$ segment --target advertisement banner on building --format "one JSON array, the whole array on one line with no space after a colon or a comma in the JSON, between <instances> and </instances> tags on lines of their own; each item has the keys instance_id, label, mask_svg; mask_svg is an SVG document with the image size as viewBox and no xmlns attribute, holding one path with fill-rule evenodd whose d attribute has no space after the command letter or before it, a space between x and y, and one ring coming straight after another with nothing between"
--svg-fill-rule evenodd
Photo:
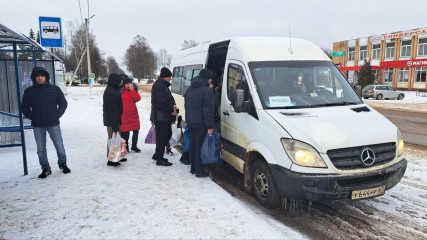
<instances>
[{"instance_id":1,"label":"advertisement banner on building","mask_svg":"<svg viewBox=\"0 0 427 240\"><path fill-rule=\"evenodd\" d=\"M427 65L427 59L411 59L413 60L408 60L390 61L385 61L380 63L380 68L396 68L415 67L426 67Z\"/></svg>"},{"instance_id":2,"label":"advertisement banner on building","mask_svg":"<svg viewBox=\"0 0 427 240\"><path fill-rule=\"evenodd\" d=\"M418 29L402 32L387 34L382 35L382 38L383 40L390 39L405 37L409 37L422 34L427 34L427 28L422 28L424 29Z\"/></svg>"}]
</instances>

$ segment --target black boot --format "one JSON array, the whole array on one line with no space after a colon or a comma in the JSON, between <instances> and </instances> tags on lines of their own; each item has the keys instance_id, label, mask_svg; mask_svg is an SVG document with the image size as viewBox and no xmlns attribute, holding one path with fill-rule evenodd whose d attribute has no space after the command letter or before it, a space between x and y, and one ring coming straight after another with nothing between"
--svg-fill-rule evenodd
<instances>
[{"instance_id":1,"label":"black boot","mask_svg":"<svg viewBox=\"0 0 427 240\"><path fill-rule=\"evenodd\" d=\"M156 165L163 166L170 166L173 164L169 162L168 161L168 160L164 158L160 160L157 160Z\"/></svg>"},{"instance_id":2,"label":"black boot","mask_svg":"<svg viewBox=\"0 0 427 240\"><path fill-rule=\"evenodd\" d=\"M126 162L127 160L127 158L122 158L122 159L118 161L120 162Z\"/></svg>"},{"instance_id":3,"label":"black boot","mask_svg":"<svg viewBox=\"0 0 427 240\"><path fill-rule=\"evenodd\" d=\"M65 174L69 173L72 171L67 167L66 163L59 165L59 167L63 172Z\"/></svg>"},{"instance_id":4,"label":"black boot","mask_svg":"<svg viewBox=\"0 0 427 240\"><path fill-rule=\"evenodd\" d=\"M196 176L198 178L203 178L208 177L211 175L209 173L205 172L203 173L197 173Z\"/></svg>"},{"instance_id":5,"label":"black boot","mask_svg":"<svg viewBox=\"0 0 427 240\"><path fill-rule=\"evenodd\" d=\"M120 165L120 163L119 162L115 162L107 161L107 165L109 166L113 166L116 167Z\"/></svg>"},{"instance_id":6,"label":"black boot","mask_svg":"<svg viewBox=\"0 0 427 240\"><path fill-rule=\"evenodd\" d=\"M142 151L137 147L135 146L132 146L131 150L132 150L138 153Z\"/></svg>"},{"instance_id":7,"label":"black boot","mask_svg":"<svg viewBox=\"0 0 427 240\"><path fill-rule=\"evenodd\" d=\"M38 179L43 179L45 178L52 173L50 169L49 170L47 169L43 169L42 172L38 177Z\"/></svg>"}]
</instances>

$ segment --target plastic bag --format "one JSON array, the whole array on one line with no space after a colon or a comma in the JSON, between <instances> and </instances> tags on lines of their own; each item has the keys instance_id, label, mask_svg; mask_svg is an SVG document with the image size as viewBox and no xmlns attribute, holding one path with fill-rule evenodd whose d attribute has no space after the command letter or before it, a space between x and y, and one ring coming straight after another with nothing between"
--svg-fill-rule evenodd
<instances>
[{"instance_id":1,"label":"plastic bag","mask_svg":"<svg viewBox=\"0 0 427 240\"><path fill-rule=\"evenodd\" d=\"M208 134L204 137L203 144L202 144L200 156L203 164L219 164L221 163L220 154L220 141L219 143L220 134L215 132L211 134Z\"/></svg>"},{"instance_id":2,"label":"plastic bag","mask_svg":"<svg viewBox=\"0 0 427 240\"><path fill-rule=\"evenodd\" d=\"M171 124L171 129L172 133L171 138L169 141L169 145L172 146L177 146L181 137L181 132L177 130L176 124Z\"/></svg>"},{"instance_id":3,"label":"plastic bag","mask_svg":"<svg viewBox=\"0 0 427 240\"><path fill-rule=\"evenodd\" d=\"M145 143L148 144L156 144L156 135L155 128L156 127L152 126L149 131L145 139Z\"/></svg>"},{"instance_id":4,"label":"plastic bag","mask_svg":"<svg viewBox=\"0 0 427 240\"><path fill-rule=\"evenodd\" d=\"M121 147L122 139L119 134L115 133L114 132L112 138L108 140L108 145L109 149L108 160L112 162L117 162L120 160L121 152Z\"/></svg>"},{"instance_id":5,"label":"plastic bag","mask_svg":"<svg viewBox=\"0 0 427 240\"><path fill-rule=\"evenodd\" d=\"M121 150L120 159L122 159L126 157L127 155L126 141L122 138L121 139Z\"/></svg>"},{"instance_id":6,"label":"plastic bag","mask_svg":"<svg viewBox=\"0 0 427 240\"><path fill-rule=\"evenodd\" d=\"M184 129L183 138L183 142L182 151L185 152L189 152L189 145L190 141L189 132L188 126L185 126Z\"/></svg>"}]
</instances>

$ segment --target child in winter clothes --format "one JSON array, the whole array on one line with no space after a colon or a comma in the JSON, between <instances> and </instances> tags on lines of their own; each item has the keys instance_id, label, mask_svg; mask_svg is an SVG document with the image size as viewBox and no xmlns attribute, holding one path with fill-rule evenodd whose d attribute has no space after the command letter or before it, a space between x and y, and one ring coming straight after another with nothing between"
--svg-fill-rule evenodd
<instances>
[{"instance_id":1,"label":"child in winter clothes","mask_svg":"<svg viewBox=\"0 0 427 240\"><path fill-rule=\"evenodd\" d=\"M136 153L141 151L137 146L138 137L140 128L140 124L138 112L136 105L136 102L140 101L141 97L138 92L134 88L134 86L131 79L127 77L124 77L123 80L122 95L121 93L123 105L123 113L121 117L122 123L120 128L121 132L121 136L126 142L127 151L129 152L129 148L128 141L130 135L130 131L133 131L132 141L132 145L131 150L134 150Z\"/></svg>"}]
</instances>

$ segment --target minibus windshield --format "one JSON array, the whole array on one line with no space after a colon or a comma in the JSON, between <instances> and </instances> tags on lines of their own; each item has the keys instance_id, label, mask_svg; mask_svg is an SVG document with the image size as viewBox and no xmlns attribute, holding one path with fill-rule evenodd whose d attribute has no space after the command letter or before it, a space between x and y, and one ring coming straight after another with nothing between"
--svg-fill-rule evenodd
<instances>
[{"instance_id":1,"label":"minibus windshield","mask_svg":"<svg viewBox=\"0 0 427 240\"><path fill-rule=\"evenodd\" d=\"M319 107L362 104L362 102L353 89L347 81L332 62L324 61L276 61L272 62L250 62L249 67L259 95L264 108L296 108Z\"/></svg>"}]
</instances>

